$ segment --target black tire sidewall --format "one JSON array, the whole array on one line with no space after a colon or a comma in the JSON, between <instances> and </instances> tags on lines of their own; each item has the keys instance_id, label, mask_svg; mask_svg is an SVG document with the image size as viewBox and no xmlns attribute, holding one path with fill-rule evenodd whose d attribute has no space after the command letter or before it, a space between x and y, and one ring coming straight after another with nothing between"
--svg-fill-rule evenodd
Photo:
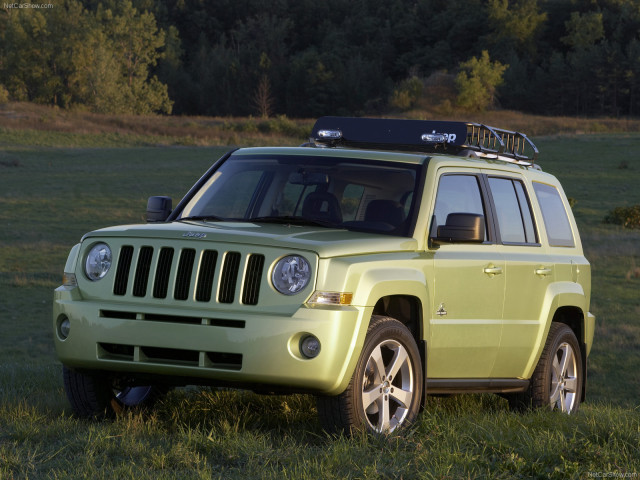
<instances>
[{"instance_id":1,"label":"black tire sidewall","mask_svg":"<svg viewBox=\"0 0 640 480\"><path fill-rule=\"evenodd\" d=\"M576 391L577 398L574 403L573 407L569 413L574 413L578 408L582 399L582 389L584 378L584 371L582 362L580 346L574 333L566 324L560 323L553 323L550 329L542 356L532 378L532 384L530 388L531 402L534 407L544 407L552 409L555 406L550 404L553 360L561 344L566 343L573 349L573 353L576 361L576 376L577 380Z\"/></svg>"},{"instance_id":2,"label":"black tire sidewall","mask_svg":"<svg viewBox=\"0 0 640 480\"><path fill-rule=\"evenodd\" d=\"M112 418L116 412L114 408L118 405L112 390L111 390L109 380L98 372L88 371L82 371L63 366L63 374L65 391L73 411L76 416L83 418L97 419Z\"/></svg>"},{"instance_id":3,"label":"black tire sidewall","mask_svg":"<svg viewBox=\"0 0 640 480\"><path fill-rule=\"evenodd\" d=\"M125 403L119 400L114 392L112 379L108 374L97 371L79 371L63 366L63 375L65 391L74 412L78 417L95 419L112 418L123 411L150 407L168 390L153 386L142 396L134 399L138 402L130 403Z\"/></svg>"}]
</instances>

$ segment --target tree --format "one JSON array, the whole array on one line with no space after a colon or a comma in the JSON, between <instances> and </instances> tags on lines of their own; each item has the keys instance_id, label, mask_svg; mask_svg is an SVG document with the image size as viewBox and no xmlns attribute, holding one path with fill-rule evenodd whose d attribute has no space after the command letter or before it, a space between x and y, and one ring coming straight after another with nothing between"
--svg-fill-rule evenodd
<instances>
[{"instance_id":1,"label":"tree","mask_svg":"<svg viewBox=\"0 0 640 480\"><path fill-rule=\"evenodd\" d=\"M390 102L391 106L400 110L407 110L414 106L421 97L424 89L423 83L416 75L409 78L402 81L398 87L393 90L392 96Z\"/></svg>"},{"instance_id":2,"label":"tree","mask_svg":"<svg viewBox=\"0 0 640 480\"><path fill-rule=\"evenodd\" d=\"M271 91L270 82L267 75L263 74L256 90L254 94L253 101L254 106L258 113L263 118L267 118L271 116L273 112L273 106L274 100Z\"/></svg>"},{"instance_id":3,"label":"tree","mask_svg":"<svg viewBox=\"0 0 640 480\"><path fill-rule=\"evenodd\" d=\"M504 65L497 61L491 62L488 51L483 50L480 58L474 57L467 61L463 62L459 65L460 71L456 78L456 85L459 91L457 99L458 105L463 108L474 111L484 111L489 107L494 105L496 98L496 89L503 83L503 74L509 65Z\"/></svg>"},{"instance_id":4,"label":"tree","mask_svg":"<svg viewBox=\"0 0 640 480\"><path fill-rule=\"evenodd\" d=\"M171 113L172 103L169 98L166 85L162 84L155 75L150 77L149 69L156 65L158 59L161 55L159 50L164 46L165 36L164 31L158 29L153 15L149 12L138 12L129 0L114 2L114 9L98 7L96 16L102 26L115 57L119 65L120 77L117 82L121 90L121 99L125 101L120 105L120 110L129 110L129 113L150 113L154 112Z\"/></svg>"},{"instance_id":5,"label":"tree","mask_svg":"<svg viewBox=\"0 0 640 480\"><path fill-rule=\"evenodd\" d=\"M590 12L583 14L576 12L572 12L569 20L564 23L567 31L567 35L561 38L561 41L575 50L585 49L592 46L604 37L603 14L600 12Z\"/></svg>"},{"instance_id":6,"label":"tree","mask_svg":"<svg viewBox=\"0 0 640 480\"><path fill-rule=\"evenodd\" d=\"M128 112L128 107L121 89L121 77L118 62L112 50L109 46L106 35L99 28L87 34L83 42L77 45L72 58L73 72L69 77L68 83L73 95L74 103L84 105L94 112L101 113L113 113Z\"/></svg>"},{"instance_id":7,"label":"tree","mask_svg":"<svg viewBox=\"0 0 640 480\"><path fill-rule=\"evenodd\" d=\"M500 58L505 58L509 53L514 52L532 57L536 56L536 37L547 18L546 12L540 13L536 0L517 0L513 1L505 0L488 0L488 21L492 24L492 33L483 39L492 47L492 52L501 54Z\"/></svg>"},{"instance_id":8,"label":"tree","mask_svg":"<svg viewBox=\"0 0 640 480\"><path fill-rule=\"evenodd\" d=\"M97 112L120 113L171 113L171 103L165 86L149 73L159 57L164 43L164 32L158 29L152 14L138 12L129 1L113 1L109 4L114 10L98 5L96 12L86 10L78 0L64 0L52 9L42 10L28 9L9 9L0 28L0 82L6 86L12 98L66 107L82 104Z\"/></svg>"}]
</instances>

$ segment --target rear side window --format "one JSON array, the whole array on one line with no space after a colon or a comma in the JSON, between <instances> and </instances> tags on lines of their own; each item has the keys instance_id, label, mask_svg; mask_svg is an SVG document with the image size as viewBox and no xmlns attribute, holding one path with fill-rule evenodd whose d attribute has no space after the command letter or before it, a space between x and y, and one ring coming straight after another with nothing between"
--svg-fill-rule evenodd
<instances>
[{"instance_id":1,"label":"rear side window","mask_svg":"<svg viewBox=\"0 0 640 480\"><path fill-rule=\"evenodd\" d=\"M533 182L534 189L541 209L549 243L551 246L574 247L575 244L569 220L563 203L559 193L555 187L545 184Z\"/></svg>"},{"instance_id":2,"label":"rear side window","mask_svg":"<svg viewBox=\"0 0 640 480\"><path fill-rule=\"evenodd\" d=\"M497 216L500 236L503 243L531 244L537 244L531 211L528 200L521 182L508 178L490 177L489 182Z\"/></svg>"}]
</instances>

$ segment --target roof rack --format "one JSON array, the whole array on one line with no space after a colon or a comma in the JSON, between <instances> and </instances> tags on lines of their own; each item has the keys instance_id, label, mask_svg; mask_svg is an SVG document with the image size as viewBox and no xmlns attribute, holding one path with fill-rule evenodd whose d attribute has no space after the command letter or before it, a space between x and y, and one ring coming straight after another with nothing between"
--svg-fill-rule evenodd
<instances>
[{"instance_id":1,"label":"roof rack","mask_svg":"<svg viewBox=\"0 0 640 480\"><path fill-rule=\"evenodd\" d=\"M431 153L450 153L456 155L469 155L469 152L478 152L482 157L495 159L526 166L534 166L539 152L531 140L524 134L475 123L440 121L361 118L345 117L321 117L315 122L310 139L311 146L322 147L346 147L412 151Z\"/></svg>"}]
</instances>

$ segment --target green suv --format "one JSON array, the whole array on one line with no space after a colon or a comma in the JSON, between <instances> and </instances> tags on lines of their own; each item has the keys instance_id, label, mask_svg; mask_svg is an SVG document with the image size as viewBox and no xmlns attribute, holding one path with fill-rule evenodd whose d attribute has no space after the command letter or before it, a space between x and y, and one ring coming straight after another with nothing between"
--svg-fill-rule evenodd
<instances>
[{"instance_id":1,"label":"green suv","mask_svg":"<svg viewBox=\"0 0 640 480\"><path fill-rule=\"evenodd\" d=\"M220 158L174 208L169 197L150 197L146 224L112 227L90 232L71 250L64 271L64 284L56 289L53 316L55 347L63 366L64 386L75 414L86 417L101 417L131 406L150 404L171 387L195 384L249 389L265 393L302 392L316 395L320 422L327 431L349 433L353 428L385 433L414 421L427 394L494 392L505 396L513 408L548 407L574 413L585 396L587 357L592 346L595 318L590 312L590 266L584 256L574 218L558 180L535 165L538 151L526 135L471 123L324 117L315 122L310 143L296 148L241 148Z\"/></svg>"}]
</instances>

